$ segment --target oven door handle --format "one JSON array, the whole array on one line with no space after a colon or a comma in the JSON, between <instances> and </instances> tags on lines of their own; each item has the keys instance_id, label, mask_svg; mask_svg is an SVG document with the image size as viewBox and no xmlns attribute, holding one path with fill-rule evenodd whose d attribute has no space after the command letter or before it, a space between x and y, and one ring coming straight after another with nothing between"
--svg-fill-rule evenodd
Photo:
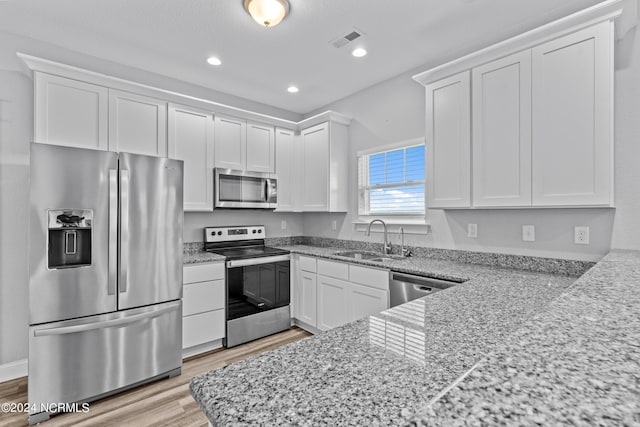
<instances>
[{"instance_id":1,"label":"oven door handle","mask_svg":"<svg viewBox=\"0 0 640 427\"><path fill-rule=\"evenodd\" d=\"M290 253L285 255L254 258L228 261L226 263L226 268L232 268L248 266L266 264L286 261L290 261L291 257Z\"/></svg>"}]
</instances>

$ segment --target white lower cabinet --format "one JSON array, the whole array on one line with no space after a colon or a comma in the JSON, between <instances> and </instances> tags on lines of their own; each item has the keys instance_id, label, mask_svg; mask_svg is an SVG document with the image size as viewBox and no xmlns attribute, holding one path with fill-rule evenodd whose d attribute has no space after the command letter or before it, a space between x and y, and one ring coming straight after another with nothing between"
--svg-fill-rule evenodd
<instances>
[{"instance_id":1,"label":"white lower cabinet","mask_svg":"<svg viewBox=\"0 0 640 427\"><path fill-rule=\"evenodd\" d=\"M378 313L389 308L389 292L387 291L374 288L353 283L350 283L350 294L348 297L350 304L350 312L354 320L360 319L370 315Z\"/></svg>"},{"instance_id":2,"label":"white lower cabinet","mask_svg":"<svg viewBox=\"0 0 640 427\"><path fill-rule=\"evenodd\" d=\"M191 265L183 267L183 355L189 356L221 346L220 340L225 337L225 267L223 262Z\"/></svg>"},{"instance_id":3,"label":"white lower cabinet","mask_svg":"<svg viewBox=\"0 0 640 427\"><path fill-rule=\"evenodd\" d=\"M317 326L316 296L317 292L317 277L315 273L305 271L301 271L299 276L300 280L296 288L297 302L297 315L299 320L313 327Z\"/></svg>"},{"instance_id":4,"label":"white lower cabinet","mask_svg":"<svg viewBox=\"0 0 640 427\"><path fill-rule=\"evenodd\" d=\"M382 311L389 308L388 272L387 270L340 262L300 255L296 258L293 277L293 291L296 297L293 317L301 327L311 327L311 332L328 330Z\"/></svg>"},{"instance_id":5,"label":"white lower cabinet","mask_svg":"<svg viewBox=\"0 0 640 427\"><path fill-rule=\"evenodd\" d=\"M318 282L317 293L317 309L318 313L317 320L317 327L321 330L328 330L346 324L351 320L350 307L350 302L351 284L342 280L324 276L318 275L317 284Z\"/></svg>"}]
</instances>

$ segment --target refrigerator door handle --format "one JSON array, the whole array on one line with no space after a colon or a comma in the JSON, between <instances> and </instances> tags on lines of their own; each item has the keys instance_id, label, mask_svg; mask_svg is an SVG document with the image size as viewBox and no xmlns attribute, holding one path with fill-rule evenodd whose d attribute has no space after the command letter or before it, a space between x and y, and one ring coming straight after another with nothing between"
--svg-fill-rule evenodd
<instances>
[{"instance_id":1,"label":"refrigerator door handle","mask_svg":"<svg viewBox=\"0 0 640 427\"><path fill-rule=\"evenodd\" d=\"M129 186L130 176L128 170L120 170L120 254L120 269L119 292L123 293L127 292L128 280L129 245Z\"/></svg>"},{"instance_id":2,"label":"refrigerator door handle","mask_svg":"<svg viewBox=\"0 0 640 427\"><path fill-rule=\"evenodd\" d=\"M108 229L109 237L108 262L108 295L113 295L116 293L117 281L117 256L118 232L117 228L118 224L118 188L117 169L109 169L109 225Z\"/></svg>"},{"instance_id":3,"label":"refrigerator door handle","mask_svg":"<svg viewBox=\"0 0 640 427\"><path fill-rule=\"evenodd\" d=\"M165 313L176 309L179 303L176 303L169 306L147 312L125 317L103 321L71 326L67 326L34 330L34 336L36 337L58 335L62 335L83 332L98 329L102 329L120 326L157 317Z\"/></svg>"}]
</instances>

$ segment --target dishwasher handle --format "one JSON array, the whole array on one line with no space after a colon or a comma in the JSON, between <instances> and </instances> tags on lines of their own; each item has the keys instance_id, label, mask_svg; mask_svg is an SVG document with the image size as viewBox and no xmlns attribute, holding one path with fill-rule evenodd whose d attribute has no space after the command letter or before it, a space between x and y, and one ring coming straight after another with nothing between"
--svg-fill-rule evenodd
<instances>
[{"instance_id":1,"label":"dishwasher handle","mask_svg":"<svg viewBox=\"0 0 640 427\"><path fill-rule=\"evenodd\" d=\"M450 287L455 286L458 282L451 281L429 277L411 275L407 274L392 272L391 280L401 282L410 283L414 285L414 289L418 291L431 292L435 288L438 290L446 289Z\"/></svg>"}]
</instances>

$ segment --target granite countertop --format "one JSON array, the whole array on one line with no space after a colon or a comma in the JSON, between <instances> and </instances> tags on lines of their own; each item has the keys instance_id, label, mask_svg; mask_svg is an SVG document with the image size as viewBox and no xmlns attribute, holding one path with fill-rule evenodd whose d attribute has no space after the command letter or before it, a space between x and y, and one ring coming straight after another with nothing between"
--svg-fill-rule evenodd
<instances>
[{"instance_id":1,"label":"granite countertop","mask_svg":"<svg viewBox=\"0 0 640 427\"><path fill-rule=\"evenodd\" d=\"M640 251L613 251L582 277L564 294L551 303L549 308L528 321L512 335L503 341L464 378L438 401L420 411L411 420L410 425L440 426L477 425L600 425L623 426L640 425Z\"/></svg>"},{"instance_id":2,"label":"granite countertop","mask_svg":"<svg viewBox=\"0 0 640 427\"><path fill-rule=\"evenodd\" d=\"M202 251L198 252L186 253L188 252L183 253L183 264L186 265L202 263L206 263L224 261L226 260L226 257L217 254Z\"/></svg>"},{"instance_id":3,"label":"granite countertop","mask_svg":"<svg viewBox=\"0 0 640 427\"><path fill-rule=\"evenodd\" d=\"M464 283L424 298L239 362L194 378L190 384L191 392L213 425L394 425L425 420L425 412L432 400L485 357L508 341L509 337L530 319L543 311L575 281L575 277L523 271L462 263L415 258L387 263L373 263L341 257L336 259L392 269L397 271L425 273L444 278L470 279ZM296 245L283 247L294 252L331 258L338 249Z\"/></svg>"}]
</instances>

